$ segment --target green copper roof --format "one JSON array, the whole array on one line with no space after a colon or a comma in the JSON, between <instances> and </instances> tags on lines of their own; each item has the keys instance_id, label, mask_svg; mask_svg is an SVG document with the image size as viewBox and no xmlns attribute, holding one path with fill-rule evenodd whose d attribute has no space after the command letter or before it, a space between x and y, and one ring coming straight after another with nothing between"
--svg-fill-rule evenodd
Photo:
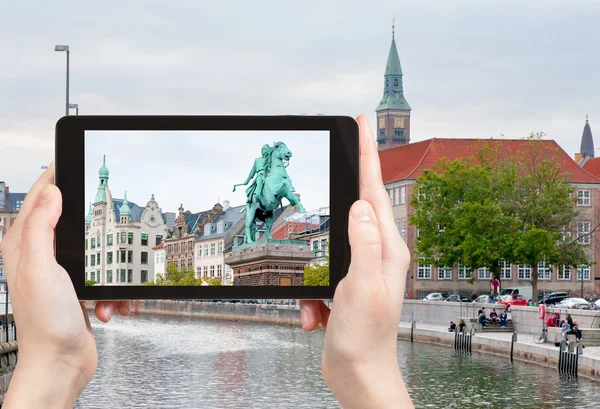
<instances>
[{"instance_id":1,"label":"green copper roof","mask_svg":"<svg viewBox=\"0 0 600 409\"><path fill-rule=\"evenodd\" d=\"M403 95L403 85L402 80L403 74L397 49L394 36L393 36L384 75L384 94L381 101L377 107L376 111L391 109L400 110L411 110L410 106Z\"/></svg>"},{"instance_id":2,"label":"green copper roof","mask_svg":"<svg viewBox=\"0 0 600 409\"><path fill-rule=\"evenodd\" d=\"M105 186L101 184L98 187L98 189L94 203L103 203L107 201L106 196Z\"/></svg>"},{"instance_id":3,"label":"green copper roof","mask_svg":"<svg viewBox=\"0 0 600 409\"><path fill-rule=\"evenodd\" d=\"M99 174L100 178L108 178L109 176L109 171L105 163L105 155L104 155L103 160L103 164L102 166L99 170Z\"/></svg>"},{"instance_id":4,"label":"green copper roof","mask_svg":"<svg viewBox=\"0 0 600 409\"><path fill-rule=\"evenodd\" d=\"M89 210L87 216L85 218L85 224L90 224L92 220L92 205L90 202L89 206Z\"/></svg>"},{"instance_id":5,"label":"green copper roof","mask_svg":"<svg viewBox=\"0 0 600 409\"><path fill-rule=\"evenodd\" d=\"M123 204L120 209L119 212L121 216L131 216L131 211L128 205L127 196L125 191L124 197Z\"/></svg>"}]
</instances>

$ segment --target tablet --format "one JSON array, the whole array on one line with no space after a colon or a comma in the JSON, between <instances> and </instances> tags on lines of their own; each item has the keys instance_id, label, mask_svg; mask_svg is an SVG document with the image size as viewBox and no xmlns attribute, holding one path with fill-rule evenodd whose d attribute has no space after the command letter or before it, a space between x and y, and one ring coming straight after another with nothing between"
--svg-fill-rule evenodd
<instances>
[{"instance_id":1,"label":"tablet","mask_svg":"<svg viewBox=\"0 0 600 409\"><path fill-rule=\"evenodd\" d=\"M347 230L349 208L358 199L359 151L357 122L351 117L319 116L68 116L59 120L56 127L55 181L63 196L63 211L56 228L56 259L69 273L79 298L83 300L136 299L331 299L336 286L346 273L351 261Z\"/></svg>"}]
</instances>

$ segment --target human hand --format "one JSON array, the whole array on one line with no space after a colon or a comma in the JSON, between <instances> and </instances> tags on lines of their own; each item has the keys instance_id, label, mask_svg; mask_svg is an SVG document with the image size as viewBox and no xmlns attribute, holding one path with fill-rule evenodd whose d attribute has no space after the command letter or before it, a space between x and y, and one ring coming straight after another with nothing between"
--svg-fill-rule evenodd
<instances>
[{"instance_id":1,"label":"human hand","mask_svg":"<svg viewBox=\"0 0 600 409\"><path fill-rule=\"evenodd\" d=\"M322 301L300 301L303 327L307 331L312 331L322 324L326 329L322 366L324 380L345 409L354 408L413 408L412 403L400 374L396 353L398 329L403 301L406 275L410 260L410 254L395 225L389 198L383 185L379 160L375 143L367 118L361 115L357 118L360 128L360 199L351 208L349 219L349 237L352 255L350 268L345 278L337 286L331 311Z\"/></svg>"},{"instance_id":2,"label":"human hand","mask_svg":"<svg viewBox=\"0 0 600 409\"><path fill-rule=\"evenodd\" d=\"M54 164L52 163L29 191L17 218L3 240L1 247L5 265L7 282L19 338L19 359L3 407L8 408L72 408L77 397L93 376L97 362L97 352L85 305L79 302L68 274L56 261L54 253L54 229L62 211L62 199L60 191L54 184ZM96 315L102 321L107 322L115 310L124 315L129 315L129 302L97 302Z\"/></svg>"}]
</instances>

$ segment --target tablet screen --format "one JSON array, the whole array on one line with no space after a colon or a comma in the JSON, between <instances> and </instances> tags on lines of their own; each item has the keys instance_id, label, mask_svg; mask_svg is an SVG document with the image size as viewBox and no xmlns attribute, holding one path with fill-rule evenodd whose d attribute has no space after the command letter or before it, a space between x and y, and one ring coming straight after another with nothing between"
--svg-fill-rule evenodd
<instances>
[{"instance_id":1,"label":"tablet screen","mask_svg":"<svg viewBox=\"0 0 600 409\"><path fill-rule=\"evenodd\" d=\"M88 286L328 286L329 202L330 194L329 131L139 131L95 131L85 130L85 279Z\"/></svg>"}]
</instances>

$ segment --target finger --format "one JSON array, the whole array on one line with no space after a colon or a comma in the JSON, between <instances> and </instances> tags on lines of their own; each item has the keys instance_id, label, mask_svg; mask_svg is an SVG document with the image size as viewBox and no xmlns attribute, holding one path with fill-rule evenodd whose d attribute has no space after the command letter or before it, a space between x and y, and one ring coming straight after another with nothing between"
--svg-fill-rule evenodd
<instances>
[{"instance_id":1,"label":"finger","mask_svg":"<svg viewBox=\"0 0 600 409\"><path fill-rule=\"evenodd\" d=\"M131 301L120 301L120 302L117 308L118 311L121 316L128 316L130 315L131 305Z\"/></svg>"},{"instance_id":2,"label":"finger","mask_svg":"<svg viewBox=\"0 0 600 409\"><path fill-rule=\"evenodd\" d=\"M322 300L320 301L319 302L319 307L321 315L321 325L326 328L327 326L331 310L330 309Z\"/></svg>"},{"instance_id":3,"label":"finger","mask_svg":"<svg viewBox=\"0 0 600 409\"><path fill-rule=\"evenodd\" d=\"M370 203L364 200L359 200L353 204L350 211L348 233L352 256L347 278L353 280L363 280L367 283L371 283L377 277L374 275L381 272L382 256L382 238L380 234L380 230L376 215L373 208Z\"/></svg>"},{"instance_id":4,"label":"finger","mask_svg":"<svg viewBox=\"0 0 600 409\"><path fill-rule=\"evenodd\" d=\"M92 333L92 330L88 312L87 309L86 302L84 301L80 301L80 304L86 325L87 328L90 333Z\"/></svg>"},{"instance_id":5,"label":"finger","mask_svg":"<svg viewBox=\"0 0 600 409\"><path fill-rule=\"evenodd\" d=\"M95 315L100 321L105 323L109 322L113 314L117 309L119 307L120 301L97 301L95 308Z\"/></svg>"},{"instance_id":6,"label":"finger","mask_svg":"<svg viewBox=\"0 0 600 409\"><path fill-rule=\"evenodd\" d=\"M29 275L39 274L39 266L46 266L50 260L54 260L54 230L62 211L62 199L60 191L56 186L50 184L45 186L40 193L36 196L37 202L30 202L29 214L23 223L21 237L21 244L11 250L18 254L10 254L10 261L11 265L7 269L7 274L13 274L17 271L16 266L12 265L17 259L25 268L19 269L20 274ZM56 269L50 269L50 271L59 271ZM11 280L17 278L11 276Z\"/></svg>"},{"instance_id":7,"label":"finger","mask_svg":"<svg viewBox=\"0 0 600 409\"><path fill-rule=\"evenodd\" d=\"M321 312L318 300L300 300L300 306L301 318L302 326L305 331L310 332L316 329L321 321Z\"/></svg>"}]
</instances>

